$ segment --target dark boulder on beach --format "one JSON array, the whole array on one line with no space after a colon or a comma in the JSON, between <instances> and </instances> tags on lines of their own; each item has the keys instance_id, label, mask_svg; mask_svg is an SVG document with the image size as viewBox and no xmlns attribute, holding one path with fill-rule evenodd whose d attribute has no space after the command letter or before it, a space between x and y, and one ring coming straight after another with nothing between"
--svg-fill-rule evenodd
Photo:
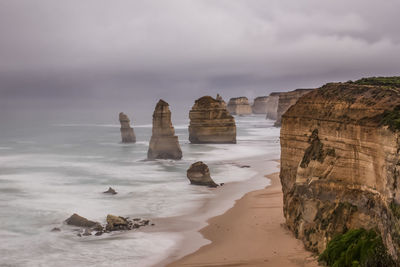
<instances>
[{"instance_id":1,"label":"dark boulder on beach","mask_svg":"<svg viewBox=\"0 0 400 267\"><path fill-rule=\"evenodd\" d=\"M66 224L74 226L90 228L91 227L95 227L99 225L100 225L100 223L92 221L89 220L75 213L65 221L66 223Z\"/></svg>"},{"instance_id":2,"label":"dark boulder on beach","mask_svg":"<svg viewBox=\"0 0 400 267\"><path fill-rule=\"evenodd\" d=\"M110 194L114 195L118 193L111 187L110 186L108 190L103 192L105 194Z\"/></svg>"},{"instance_id":3,"label":"dark boulder on beach","mask_svg":"<svg viewBox=\"0 0 400 267\"><path fill-rule=\"evenodd\" d=\"M213 180L210 175L210 172L208 166L204 163L200 161L199 162L193 163L187 171L187 177L193 185L200 185L212 187L217 187L218 185Z\"/></svg>"}]
</instances>

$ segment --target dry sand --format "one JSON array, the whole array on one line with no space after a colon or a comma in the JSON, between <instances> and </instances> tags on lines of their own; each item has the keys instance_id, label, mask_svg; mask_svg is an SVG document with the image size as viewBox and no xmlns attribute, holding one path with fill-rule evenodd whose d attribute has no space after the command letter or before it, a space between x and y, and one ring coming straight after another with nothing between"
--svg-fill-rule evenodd
<instances>
[{"instance_id":1,"label":"dry sand","mask_svg":"<svg viewBox=\"0 0 400 267\"><path fill-rule=\"evenodd\" d=\"M222 215L207 220L209 224L199 232L206 238L212 242L202 247L195 252L186 256L181 259L170 264L168 266L260 266L276 266L280 267L301 266L318 266L316 259L311 253L305 250L302 242L296 239L291 232L284 227L283 207L281 186L278 172L267 176L271 181L271 185L264 189L255 191L248 193L236 202L234 206Z\"/></svg>"}]
</instances>

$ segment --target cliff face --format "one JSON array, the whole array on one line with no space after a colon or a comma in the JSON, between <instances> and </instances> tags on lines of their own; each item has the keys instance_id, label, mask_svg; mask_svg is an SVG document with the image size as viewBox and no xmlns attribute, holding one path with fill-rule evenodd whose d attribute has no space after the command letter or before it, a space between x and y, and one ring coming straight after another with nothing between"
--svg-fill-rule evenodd
<instances>
[{"instance_id":1,"label":"cliff face","mask_svg":"<svg viewBox=\"0 0 400 267\"><path fill-rule=\"evenodd\" d=\"M276 120L277 118L277 113L279 98L279 96L281 93L274 92L269 95L267 100L266 103L266 119Z\"/></svg>"},{"instance_id":2,"label":"cliff face","mask_svg":"<svg viewBox=\"0 0 400 267\"><path fill-rule=\"evenodd\" d=\"M326 84L303 97L282 116L281 141L281 169L280 176L284 198L284 213L288 227L294 232L297 238L302 239L308 249L321 253L333 236L354 228L376 229L380 233L389 253L399 262L400 257L400 140L395 128L400 122L400 89L380 86L362 85L351 83Z\"/></svg>"},{"instance_id":3,"label":"cliff face","mask_svg":"<svg viewBox=\"0 0 400 267\"><path fill-rule=\"evenodd\" d=\"M122 112L120 113L119 114L119 119L121 126L120 130L121 134L122 142L125 143L135 143L136 141L136 137L134 133L133 128L130 127L130 121L127 115Z\"/></svg>"},{"instance_id":4,"label":"cliff face","mask_svg":"<svg viewBox=\"0 0 400 267\"><path fill-rule=\"evenodd\" d=\"M252 113L257 114L267 114L267 110L268 96L262 96L254 99L254 102L252 106Z\"/></svg>"},{"instance_id":5,"label":"cliff face","mask_svg":"<svg viewBox=\"0 0 400 267\"><path fill-rule=\"evenodd\" d=\"M153 114L153 120L152 135L149 146L148 153L148 159L182 159L182 152L179 143L178 138L175 134L174 128L171 121L171 112L169 108L169 104L161 99L157 104L155 110Z\"/></svg>"},{"instance_id":6,"label":"cliff face","mask_svg":"<svg viewBox=\"0 0 400 267\"><path fill-rule=\"evenodd\" d=\"M280 126L281 124L281 120L282 116L292 105L296 104L296 103L300 97L312 91L314 89L296 89L296 90L279 94L279 98L277 110L277 116L275 126Z\"/></svg>"},{"instance_id":7,"label":"cliff face","mask_svg":"<svg viewBox=\"0 0 400 267\"><path fill-rule=\"evenodd\" d=\"M236 143L236 127L234 118L229 113L223 100L217 100L209 96L205 96L195 101L195 102L189 114L190 121L189 130L189 141L192 143Z\"/></svg>"},{"instance_id":8,"label":"cliff face","mask_svg":"<svg viewBox=\"0 0 400 267\"><path fill-rule=\"evenodd\" d=\"M235 115L248 115L252 113L252 110L250 105L249 104L247 97L239 97L235 98L231 98L228 103L227 108L230 114Z\"/></svg>"}]
</instances>

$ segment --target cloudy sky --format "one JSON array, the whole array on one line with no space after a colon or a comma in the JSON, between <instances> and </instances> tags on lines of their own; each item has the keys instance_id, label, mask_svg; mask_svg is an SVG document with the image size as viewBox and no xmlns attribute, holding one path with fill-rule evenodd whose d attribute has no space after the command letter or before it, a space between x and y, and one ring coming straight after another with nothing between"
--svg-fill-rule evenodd
<instances>
[{"instance_id":1,"label":"cloudy sky","mask_svg":"<svg viewBox=\"0 0 400 267\"><path fill-rule=\"evenodd\" d=\"M242 95L250 97L299 88L317 87L328 81L345 81L366 76L395 75L400 73L400 33L399 0L374 1L370 0L275 0L92 0L0 0L0 106L0 110L25 107L39 108L48 107L69 107L73 108L146 106L162 97L171 102L191 105L198 96L220 92L225 98Z\"/></svg>"}]
</instances>

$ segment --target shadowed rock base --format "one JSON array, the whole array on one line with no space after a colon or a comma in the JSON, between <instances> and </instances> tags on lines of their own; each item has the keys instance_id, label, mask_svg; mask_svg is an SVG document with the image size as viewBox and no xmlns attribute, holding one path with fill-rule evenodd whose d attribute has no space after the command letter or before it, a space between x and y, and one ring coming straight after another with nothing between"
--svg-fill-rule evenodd
<instances>
[{"instance_id":1,"label":"shadowed rock base","mask_svg":"<svg viewBox=\"0 0 400 267\"><path fill-rule=\"evenodd\" d=\"M207 165L200 161L199 162L193 163L187 171L187 177L193 185L199 185L211 187L216 187L218 186L213 180L210 175L210 173L209 169Z\"/></svg>"}]
</instances>

